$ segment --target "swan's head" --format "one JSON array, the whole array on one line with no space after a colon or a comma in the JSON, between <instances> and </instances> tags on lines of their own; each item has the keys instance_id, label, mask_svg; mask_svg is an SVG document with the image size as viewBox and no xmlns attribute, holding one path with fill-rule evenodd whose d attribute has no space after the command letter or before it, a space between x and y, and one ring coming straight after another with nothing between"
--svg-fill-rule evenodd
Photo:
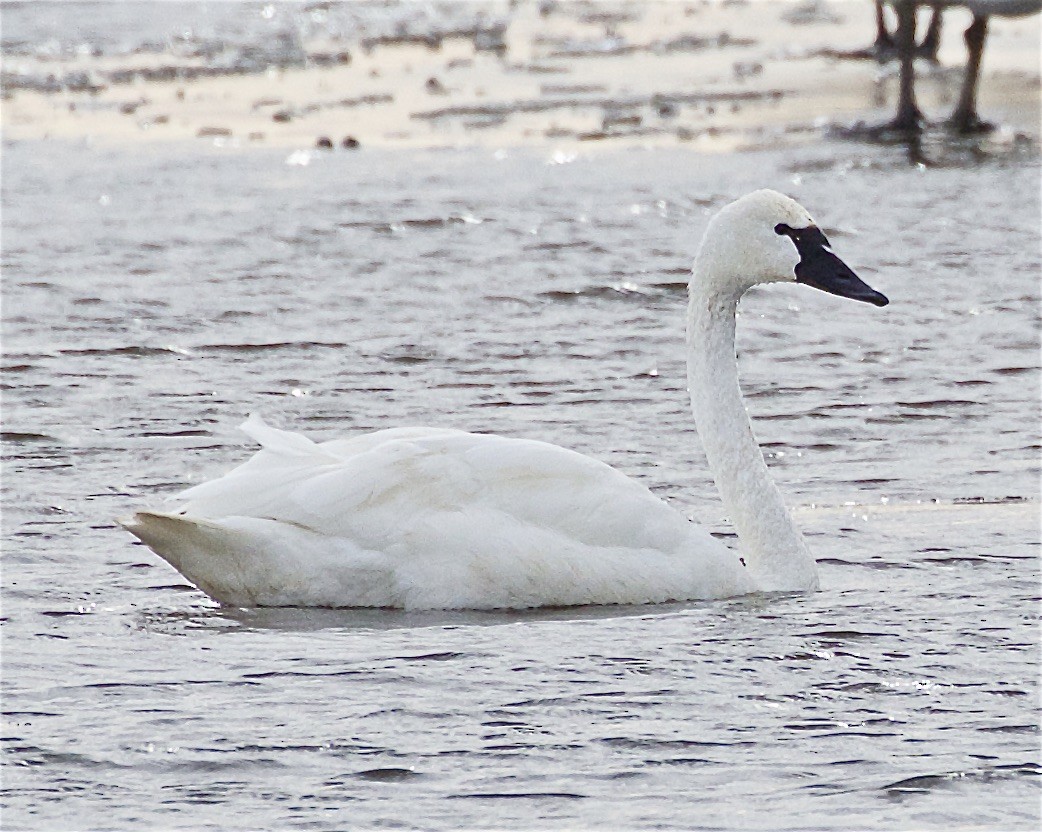
<instances>
[{"instance_id":1,"label":"swan's head","mask_svg":"<svg viewBox=\"0 0 1042 832\"><path fill-rule=\"evenodd\" d=\"M745 196L726 206L714 216L708 225L696 263L695 278L706 290L723 295L739 296L754 284L775 282L798 282L844 297L884 306L889 302L887 298L867 285L832 251L828 240L805 209L792 199L772 190L759 190Z\"/></svg>"}]
</instances>

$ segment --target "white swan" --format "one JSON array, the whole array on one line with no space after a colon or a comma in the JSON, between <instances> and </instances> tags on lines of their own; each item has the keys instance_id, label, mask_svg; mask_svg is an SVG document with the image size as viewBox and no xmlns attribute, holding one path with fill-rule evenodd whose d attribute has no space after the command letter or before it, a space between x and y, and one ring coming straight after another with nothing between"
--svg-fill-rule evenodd
<instances>
[{"instance_id":1,"label":"white swan","mask_svg":"<svg viewBox=\"0 0 1042 832\"><path fill-rule=\"evenodd\" d=\"M814 590L818 584L816 565L771 478L752 433L739 390L734 340L737 303L747 288L762 282L795 281L881 306L889 301L862 282L828 247L828 242L801 205L778 193L762 189L727 206L710 221L693 269L688 318L688 377L694 416L719 490L737 531L743 558L653 495L646 487L599 461L551 444L443 429L398 428L317 444L300 435L273 429L251 416L242 429L264 447L253 458L221 478L186 490L174 512L141 511L120 523L210 596L228 605L487 609L594 604L635 604L735 596L757 590Z\"/></svg>"}]
</instances>

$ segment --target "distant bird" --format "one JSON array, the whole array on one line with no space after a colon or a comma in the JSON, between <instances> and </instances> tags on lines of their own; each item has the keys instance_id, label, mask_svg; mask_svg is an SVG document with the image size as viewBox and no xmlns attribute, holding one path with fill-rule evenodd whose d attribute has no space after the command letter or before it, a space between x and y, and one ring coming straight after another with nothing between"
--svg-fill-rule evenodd
<instances>
[{"instance_id":1,"label":"distant bird","mask_svg":"<svg viewBox=\"0 0 1042 832\"><path fill-rule=\"evenodd\" d=\"M987 34L988 19L992 16L1019 17L1037 13L1042 9L1042 0L931 0L930 4L934 9L936 18L945 7L966 7L974 16L964 35L968 53L966 69L958 103L948 122L949 127L962 135L989 131L993 126L979 117L977 110L977 92L979 84L980 65ZM888 0L897 15L896 47L901 63L899 103L896 116L889 126L896 131L917 132L921 129L922 115L916 103L914 89L914 62L917 51L915 40L916 13L918 5L927 5L914 0ZM877 2L877 26L885 27L881 8Z\"/></svg>"},{"instance_id":2,"label":"distant bird","mask_svg":"<svg viewBox=\"0 0 1042 832\"><path fill-rule=\"evenodd\" d=\"M897 56L897 49L894 37L888 29L885 12L885 0L875 0L877 32L873 47L876 58L881 61L889 60ZM916 48L916 55L936 64L941 37L943 12L942 7L936 4L932 4L933 12L924 39Z\"/></svg>"},{"instance_id":3,"label":"distant bird","mask_svg":"<svg viewBox=\"0 0 1042 832\"><path fill-rule=\"evenodd\" d=\"M950 126L958 132L964 134L989 131L994 126L981 120L977 112L976 101L981 59L987 34L989 16L1021 17L1037 13L1042 9L1042 0L965 0L964 4L973 12L973 21L964 34L968 52L967 66L959 101L949 121Z\"/></svg>"}]
</instances>

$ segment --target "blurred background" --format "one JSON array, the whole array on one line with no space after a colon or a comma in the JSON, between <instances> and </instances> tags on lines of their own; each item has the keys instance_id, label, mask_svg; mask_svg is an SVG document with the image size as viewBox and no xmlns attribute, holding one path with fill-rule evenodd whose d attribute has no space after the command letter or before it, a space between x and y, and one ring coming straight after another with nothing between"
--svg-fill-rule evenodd
<instances>
[{"instance_id":1,"label":"blurred background","mask_svg":"<svg viewBox=\"0 0 1042 832\"><path fill-rule=\"evenodd\" d=\"M714 151L805 142L858 122L884 123L897 106L901 57L896 16L890 6L868 0L780 2L555 2L551 0L479 2L131 3L70 4L4 3L4 133L8 139L49 137L118 141L170 141L198 137L218 144L311 147L357 142L359 146L577 145L670 146L682 143ZM936 123L950 115L959 97L969 54L963 36L976 14L989 17L980 91L981 106L1005 143L1024 133L1036 138L1039 119L1039 17L1003 17L1006 11L1035 12L1033 2L971 0L969 9L960 3L919 4L917 93L924 117Z\"/></svg>"}]
</instances>

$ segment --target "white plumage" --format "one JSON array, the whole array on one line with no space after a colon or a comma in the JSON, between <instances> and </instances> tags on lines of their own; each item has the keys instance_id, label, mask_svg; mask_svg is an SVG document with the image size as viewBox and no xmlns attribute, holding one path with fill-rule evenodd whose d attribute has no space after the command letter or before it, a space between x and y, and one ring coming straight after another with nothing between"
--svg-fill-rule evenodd
<instances>
[{"instance_id":1,"label":"white plumage","mask_svg":"<svg viewBox=\"0 0 1042 832\"><path fill-rule=\"evenodd\" d=\"M709 227L701 269L716 269L708 281L693 279L689 339L695 381L724 388L692 396L701 432L728 433L705 443L726 503L737 486L750 489L749 499L765 504L738 511L735 519L749 567L734 552L653 495L647 488L598 460L547 443L433 428L398 428L317 444L303 436L269 427L254 415L242 427L263 448L254 457L219 479L191 488L177 497L176 511L140 511L122 524L213 598L228 605L493 609L590 604L633 604L734 596L759 589L814 589L818 583L811 559L768 476L739 399L728 395L729 384L738 390L733 343L734 308L746 283L795 279L796 248L773 229L777 223L810 225L807 213L779 193L757 192L725 209ZM767 222L771 235L755 234L740 247L762 245L770 249L737 259L743 276L723 277L715 260L715 243L741 240L745 224ZM721 286L730 288L730 345L725 311L723 342L700 334L699 310L707 301L712 308ZM762 524L789 524L786 529L755 528L759 517ZM743 273L751 267L759 272L751 282Z\"/></svg>"},{"instance_id":2,"label":"white plumage","mask_svg":"<svg viewBox=\"0 0 1042 832\"><path fill-rule=\"evenodd\" d=\"M210 595L235 606L344 606L424 608L496 608L658 602L684 597L699 583L716 597L750 590L749 578L734 568L735 555L638 484L605 464L550 444L446 430L405 427L317 445L298 435L269 428L254 416L242 428L264 448L248 462L218 480L197 486L181 495L183 515L139 513L131 529Z\"/></svg>"}]
</instances>

